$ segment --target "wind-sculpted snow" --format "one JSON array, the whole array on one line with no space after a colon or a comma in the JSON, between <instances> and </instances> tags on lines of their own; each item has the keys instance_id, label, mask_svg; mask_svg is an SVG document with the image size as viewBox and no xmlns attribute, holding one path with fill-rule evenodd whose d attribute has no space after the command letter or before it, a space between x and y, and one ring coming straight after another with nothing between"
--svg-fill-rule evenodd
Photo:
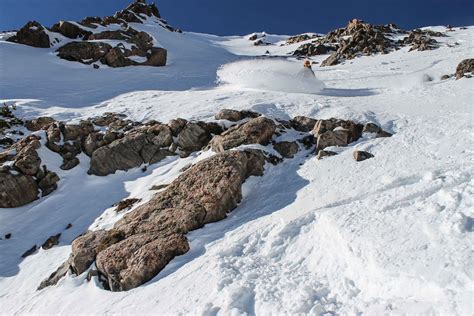
<instances>
[{"instance_id":1,"label":"wind-sculpted snow","mask_svg":"<svg viewBox=\"0 0 474 316\"><path fill-rule=\"evenodd\" d=\"M319 92L324 88L324 84L314 76L311 70L304 68L302 63L297 63L284 60L263 59L259 59L239 61L222 66L217 72L218 78L218 82L222 84L229 84L247 88L286 92L315 94Z\"/></svg>"}]
</instances>

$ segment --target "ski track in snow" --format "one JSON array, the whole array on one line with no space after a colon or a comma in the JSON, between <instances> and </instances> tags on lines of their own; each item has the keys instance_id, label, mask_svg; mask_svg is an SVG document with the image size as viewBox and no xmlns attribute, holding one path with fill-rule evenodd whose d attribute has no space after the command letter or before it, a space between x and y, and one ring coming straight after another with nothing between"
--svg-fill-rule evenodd
<instances>
[{"instance_id":1,"label":"ski track in snow","mask_svg":"<svg viewBox=\"0 0 474 316\"><path fill-rule=\"evenodd\" d=\"M276 166L266 165L265 176L249 178L243 186L243 201L226 219L187 234L192 250L173 261L150 282L128 292L112 293L101 289L97 281L87 282L84 274L77 277L69 275L57 285L38 292L35 288L69 256L71 240L88 228L109 227L124 214L117 215L110 205L126 197L140 197L143 204L151 197L150 186L172 182L184 166L210 156L210 152L199 153L184 159L170 158L149 167L145 174L138 168L103 178L87 175L88 157L82 154L80 166L68 172L59 169L59 157L42 147L40 157L60 176L59 189L49 196L21 208L0 210L0 235L12 233L11 240L0 240L0 314L46 313L89 314L171 313L212 315L245 314L407 314L472 314L473 281L474 161L472 79L439 81L441 75L452 73L460 60L474 55L474 29L453 32L438 41L461 45L424 52L409 52L405 49L385 55L358 58L338 66L314 69L317 77L327 87L312 94L281 92L244 87L231 80L224 86L216 85L216 73L222 65L236 62L243 67L252 67L258 62L263 69L273 68L274 60L252 60L268 51L273 55L285 55L299 45L255 47L244 37L222 37L191 33L177 34L158 29L152 19L143 25L133 25L135 29L149 31L169 52L169 65L163 68L139 67L94 70L89 66L63 61L53 55L53 50L32 48L0 41L1 70L0 98L18 103L19 116L51 115L59 119L73 121L108 112L123 113L136 120L156 119L164 122L177 117L212 120L215 113L221 108L252 109L273 118L288 119L297 115L325 118L336 117L376 123L394 134L391 138L363 139L345 148L338 148L339 155L318 161L314 155L302 149L295 158ZM62 231L60 245L21 260L20 253ZM352 153L355 148L372 152L376 158L359 163L353 162ZM278 43L287 37L268 35L269 40ZM434 77L430 83L423 80L425 74ZM68 223L74 224L70 230L63 230ZM313 58L320 63L326 56Z\"/></svg>"}]
</instances>

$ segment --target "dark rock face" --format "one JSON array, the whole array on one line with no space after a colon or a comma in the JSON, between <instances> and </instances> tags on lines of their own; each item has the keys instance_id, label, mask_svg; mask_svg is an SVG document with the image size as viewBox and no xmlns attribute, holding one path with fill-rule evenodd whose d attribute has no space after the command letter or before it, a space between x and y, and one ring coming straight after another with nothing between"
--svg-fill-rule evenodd
<instances>
[{"instance_id":1,"label":"dark rock face","mask_svg":"<svg viewBox=\"0 0 474 316\"><path fill-rule=\"evenodd\" d=\"M60 21L52 26L51 30L54 32L60 33L66 37L73 39L75 39L79 37L86 37L92 34L92 32L86 30L71 22L65 21Z\"/></svg>"},{"instance_id":2,"label":"dark rock face","mask_svg":"<svg viewBox=\"0 0 474 316\"><path fill-rule=\"evenodd\" d=\"M59 57L67 60L80 62L86 64L91 64L99 61L111 67L124 67L134 65L157 66L166 66L167 54L166 48L153 47L153 40L151 36L144 32L139 32L130 27L124 30L106 31L98 33L85 35L88 40L100 40L107 39L120 40L132 44L130 49L121 44L114 47L104 42L77 42L71 42L61 47L57 51ZM144 57L146 60L142 62L138 62L128 57L135 56Z\"/></svg>"},{"instance_id":3,"label":"dark rock face","mask_svg":"<svg viewBox=\"0 0 474 316\"><path fill-rule=\"evenodd\" d=\"M59 233L50 237L45 241L41 247L45 250L51 249L53 247L59 244L59 239L61 235L61 233Z\"/></svg>"},{"instance_id":4,"label":"dark rock face","mask_svg":"<svg viewBox=\"0 0 474 316\"><path fill-rule=\"evenodd\" d=\"M293 52L293 55L298 56L311 56L322 55L326 54L330 51L334 51L334 47L316 43L307 43L302 45L299 48Z\"/></svg>"},{"instance_id":5,"label":"dark rock face","mask_svg":"<svg viewBox=\"0 0 474 316\"><path fill-rule=\"evenodd\" d=\"M282 141L283 142L278 142L273 144L274 149L283 157L286 158L293 158L296 153L298 152L299 148L298 144L296 142Z\"/></svg>"},{"instance_id":6,"label":"dark rock face","mask_svg":"<svg viewBox=\"0 0 474 316\"><path fill-rule=\"evenodd\" d=\"M459 79L463 77L471 78L474 74L474 58L470 58L472 59L466 59L460 62L457 67L456 70L456 74L455 72L456 79Z\"/></svg>"},{"instance_id":7,"label":"dark rock face","mask_svg":"<svg viewBox=\"0 0 474 316\"><path fill-rule=\"evenodd\" d=\"M438 47L438 42L430 36L442 36L444 35L438 35L434 32L430 31L416 30L412 30L414 31L409 32L408 36L404 38L400 43L404 45L411 45L410 51L416 50L419 51L431 50Z\"/></svg>"},{"instance_id":8,"label":"dark rock face","mask_svg":"<svg viewBox=\"0 0 474 316\"><path fill-rule=\"evenodd\" d=\"M190 152L196 151L201 149L207 145L211 139L212 136L210 132L201 124L193 122L188 122L181 132L178 134L177 144L183 151Z\"/></svg>"},{"instance_id":9,"label":"dark rock face","mask_svg":"<svg viewBox=\"0 0 474 316\"><path fill-rule=\"evenodd\" d=\"M25 258L35 253L37 249L37 246L35 245L33 246L28 250L23 253L21 257L24 258Z\"/></svg>"},{"instance_id":10,"label":"dark rock face","mask_svg":"<svg viewBox=\"0 0 474 316\"><path fill-rule=\"evenodd\" d=\"M30 21L17 32L17 34L7 39L7 41L14 42L30 46L41 48L50 48L50 39L43 26L39 23L35 21Z\"/></svg>"},{"instance_id":11,"label":"dark rock face","mask_svg":"<svg viewBox=\"0 0 474 316\"><path fill-rule=\"evenodd\" d=\"M210 142L211 148L216 152L222 152L231 148L246 144L257 144L266 145L270 142L273 135L275 133L276 127L275 123L270 119L263 117L258 117L252 119L245 123L233 126L220 135L216 135Z\"/></svg>"},{"instance_id":12,"label":"dark rock face","mask_svg":"<svg viewBox=\"0 0 474 316\"><path fill-rule=\"evenodd\" d=\"M169 147L172 141L171 130L167 125L158 125L158 126L144 127L130 132L123 137L93 151L91 158L91 164L88 173L96 175L103 176L114 173L118 170L127 170L141 165L145 163L153 164L163 159L168 156L173 154L162 147Z\"/></svg>"},{"instance_id":13,"label":"dark rock face","mask_svg":"<svg viewBox=\"0 0 474 316\"><path fill-rule=\"evenodd\" d=\"M39 117L25 122L25 127L30 131L37 131L43 129L51 124L55 122L55 120L53 118L49 117Z\"/></svg>"},{"instance_id":14,"label":"dark rock face","mask_svg":"<svg viewBox=\"0 0 474 316\"><path fill-rule=\"evenodd\" d=\"M242 120L246 118L255 118L259 116L260 116L260 114L255 112L249 111L241 111L229 109L222 109L215 115L215 119L218 120L228 120L234 122L236 122Z\"/></svg>"},{"instance_id":15,"label":"dark rock face","mask_svg":"<svg viewBox=\"0 0 474 316\"><path fill-rule=\"evenodd\" d=\"M322 120L318 121L314 128L312 132L317 138L316 144L317 150L321 150L327 147L332 146L345 146L354 141L358 140L362 136L363 125L349 121L334 119L327 120Z\"/></svg>"},{"instance_id":16,"label":"dark rock face","mask_svg":"<svg viewBox=\"0 0 474 316\"><path fill-rule=\"evenodd\" d=\"M189 245L184 234L201 227L205 224L223 219L242 199L241 185L248 177L262 175L265 159L259 151L228 151L199 162L171 183L165 190L158 193L149 201L126 215L109 230L90 231L72 242L72 253L68 263L73 271L77 274L84 272L95 260L100 273L106 277L107 286L113 291L126 291L147 282L163 269L168 262L176 256L186 253L189 249ZM48 279L41 283L47 285L53 284L59 280L58 275L67 272L63 265Z\"/></svg>"},{"instance_id":17,"label":"dark rock face","mask_svg":"<svg viewBox=\"0 0 474 316\"><path fill-rule=\"evenodd\" d=\"M289 37L286 42L286 45L289 45L312 39L319 36L315 35L301 34L299 35L297 35Z\"/></svg>"},{"instance_id":18,"label":"dark rock face","mask_svg":"<svg viewBox=\"0 0 474 316\"><path fill-rule=\"evenodd\" d=\"M331 56L321 63L321 66L328 66L335 65L346 59L352 59L360 55L371 55L377 53L386 53L397 48L397 44L388 37L390 34L402 32L399 28L392 24L386 25L372 25L356 19L352 19L345 28L340 28L329 33L318 42L322 44L327 44L336 45L337 49Z\"/></svg>"},{"instance_id":19,"label":"dark rock face","mask_svg":"<svg viewBox=\"0 0 474 316\"><path fill-rule=\"evenodd\" d=\"M317 120L304 116L295 116L291 121L291 125L295 130L303 132L307 132L311 131L314 127L317 121Z\"/></svg>"},{"instance_id":20,"label":"dark rock face","mask_svg":"<svg viewBox=\"0 0 474 316\"><path fill-rule=\"evenodd\" d=\"M105 56L110 50L112 46L108 44L100 42L70 42L63 46L58 49L58 57L71 61L75 61L87 64L90 64L97 61Z\"/></svg>"},{"instance_id":21,"label":"dark rock face","mask_svg":"<svg viewBox=\"0 0 474 316\"><path fill-rule=\"evenodd\" d=\"M317 159L319 160L325 158L323 157L328 157L332 156L337 155L337 153L332 151L319 150L317 155Z\"/></svg>"},{"instance_id":22,"label":"dark rock face","mask_svg":"<svg viewBox=\"0 0 474 316\"><path fill-rule=\"evenodd\" d=\"M22 206L31 202L37 199L38 191L38 187L35 179L31 176L21 174L17 175L12 174L8 171L0 171L0 208L9 208Z\"/></svg>"},{"instance_id":23,"label":"dark rock face","mask_svg":"<svg viewBox=\"0 0 474 316\"><path fill-rule=\"evenodd\" d=\"M368 152L364 151L354 151L353 154L354 159L358 162L369 159L374 157L374 155Z\"/></svg>"},{"instance_id":24,"label":"dark rock face","mask_svg":"<svg viewBox=\"0 0 474 316\"><path fill-rule=\"evenodd\" d=\"M48 195L57 189L57 182L60 180L56 173L55 173L51 171L47 170L46 166L43 166L43 170L37 173L38 188L41 189L43 197Z\"/></svg>"}]
</instances>

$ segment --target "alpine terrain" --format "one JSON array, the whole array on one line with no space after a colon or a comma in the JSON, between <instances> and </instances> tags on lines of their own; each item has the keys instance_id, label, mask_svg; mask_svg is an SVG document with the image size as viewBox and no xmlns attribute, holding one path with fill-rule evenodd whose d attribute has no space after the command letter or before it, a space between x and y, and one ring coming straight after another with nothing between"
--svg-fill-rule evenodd
<instances>
[{"instance_id":1,"label":"alpine terrain","mask_svg":"<svg viewBox=\"0 0 474 316\"><path fill-rule=\"evenodd\" d=\"M162 17L156 5L137 0L124 9L108 17L88 17L81 21L60 21L50 27L31 20L19 30L0 32L0 314L143 314L256 315L279 314L346 315L426 314L433 315L472 315L474 310L474 110L474 27L433 26L407 31L394 24L376 25L355 18L326 34L271 35L261 31L243 36L218 36L183 31Z\"/></svg>"}]
</instances>

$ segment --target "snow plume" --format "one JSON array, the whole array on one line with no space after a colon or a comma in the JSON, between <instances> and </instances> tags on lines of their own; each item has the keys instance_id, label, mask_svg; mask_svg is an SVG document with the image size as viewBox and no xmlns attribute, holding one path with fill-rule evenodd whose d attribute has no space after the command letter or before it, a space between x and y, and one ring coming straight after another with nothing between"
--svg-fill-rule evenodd
<instances>
[{"instance_id":1,"label":"snow plume","mask_svg":"<svg viewBox=\"0 0 474 316\"><path fill-rule=\"evenodd\" d=\"M304 69L302 63L297 63L284 60L255 59L239 61L223 65L217 72L218 83L223 84L229 84L247 88L298 93L318 93L324 88L324 84L313 75L311 73L309 69Z\"/></svg>"}]
</instances>

